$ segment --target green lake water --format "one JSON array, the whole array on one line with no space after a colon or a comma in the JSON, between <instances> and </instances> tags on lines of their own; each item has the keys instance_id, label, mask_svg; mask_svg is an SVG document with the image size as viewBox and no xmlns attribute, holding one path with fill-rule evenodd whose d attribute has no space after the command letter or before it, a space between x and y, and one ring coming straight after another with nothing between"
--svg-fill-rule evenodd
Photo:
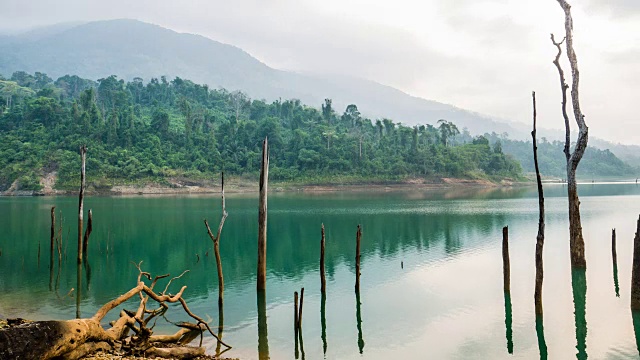
<instances>
[{"instance_id":1,"label":"green lake water","mask_svg":"<svg viewBox=\"0 0 640 360\"><path fill-rule=\"evenodd\" d=\"M534 257L538 213L536 188L443 190L411 192L299 194L295 193L272 193L269 198L267 277L266 298L256 296L257 228L257 194L227 196L228 217L222 233L220 248L225 279L224 340L235 347L224 355L246 359L290 359L296 356L293 326L293 293L304 286L303 343L298 345L299 358L311 359L539 359L544 346L549 359L589 358L596 359L631 359L639 357L634 323L640 334L640 317L634 318L629 308L633 237L640 208L640 185L610 183L579 186L588 270L583 274L570 272L566 188L561 185L546 185L546 237L544 255L543 325L534 315ZM80 316L90 317L98 307L135 286L137 271L132 262L142 261L143 269L155 275L191 270L172 286L188 285L184 296L193 312L211 320L212 329L218 328L217 277L211 242L203 224L204 217L216 229L222 212L218 195L162 197L87 197L84 209L93 209L93 229L88 255L91 273L83 275ZM33 319L70 319L76 316L75 292L66 296L76 284L77 197L5 197L0 199L0 317L21 317ZM63 242L67 257L49 273L50 208L54 205L63 218ZM501 251L502 227L509 225L511 269L511 296L504 296ZM321 223L326 227L327 295L323 302L320 292L319 260ZM355 293L355 237L357 224L363 225L360 296ZM611 228L617 228L617 270L612 266ZM177 306L166 314L169 321L189 320ZM174 327L161 318L155 331L170 333ZM205 336L208 353L215 353L216 341ZM118 314L114 310L105 324ZM135 298L127 307L136 308Z\"/></svg>"}]
</instances>

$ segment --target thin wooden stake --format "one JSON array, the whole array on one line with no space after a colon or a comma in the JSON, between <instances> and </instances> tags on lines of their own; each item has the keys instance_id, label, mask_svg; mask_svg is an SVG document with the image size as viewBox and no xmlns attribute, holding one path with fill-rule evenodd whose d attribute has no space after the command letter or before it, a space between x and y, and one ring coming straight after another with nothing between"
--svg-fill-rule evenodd
<instances>
[{"instance_id":1,"label":"thin wooden stake","mask_svg":"<svg viewBox=\"0 0 640 360\"><path fill-rule=\"evenodd\" d=\"M257 285L257 290L266 290L266 263L267 241L267 200L268 180L269 154L268 139L263 140L262 158L259 188L260 193L259 198L259 212L258 245Z\"/></svg>"},{"instance_id":2,"label":"thin wooden stake","mask_svg":"<svg viewBox=\"0 0 640 360\"><path fill-rule=\"evenodd\" d=\"M53 268L53 262L54 246L56 231L55 209L54 205L51 209L51 217L50 248L50 268Z\"/></svg>"},{"instance_id":3,"label":"thin wooden stake","mask_svg":"<svg viewBox=\"0 0 640 360\"><path fill-rule=\"evenodd\" d=\"M360 287L360 252L361 236L362 234L360 225L357 226L356 241L356 259L355 257L356 263L356 276L355 291L359 293Z\"/></svg>"},{"instance_id":4,"label":"thin wooden stake","mask_svg":"<svg viewBox=\"0 0 640 360\"><path fill-rule=\"evenodd\" d=\"M634 240L634 247L633 258L632 273L631 296L631 310L640 310L640 216L637 223L637 229Z\"/></svg>"},{"instance_id":5,"label":"thin wooden stake","mask_svg":"<svg viewBox=\"0 0 640 360\"><path fill-rule=\"evenodd\" d=\"M324 294L326 293L326 289L325 268L325 231L324 224L322 224L321 229L321 244L320 261L320 265L321 287L321 293Z\"/></svg>"},{"instance_id":6,"label":"thin wooden stake","mask_svg":"<svg viewBox=\"0 0 640 360\"><path fill-rule=\"evenodd\" d=\"M224 288L224 281L219 248L219 241L221 236L221 232L225 221L228 215L226 208L224 190L224 174L222 171L221 178L222 209L222 217L218 229L217 235L215 237L212 233L208 223L206 219L204 221L208 234L214 244L214 250L216 262L218 276L219 292L219 296L218 301L219 305L223 304Z\"/></svg>"},{"instance_id":7,"label":"thin wooden stake","mask_svg":"<svg viewBox=\"0 0 640 360\"><path fill-rule=\"evenodd\" d=\"M502 253L503 261L504 288L504 292L510 293L510 265L508 245L508 226L504 226L503 229Z\"/></svg>"},{"instance_id":8,"label":"thin wooden stake","mask_svg":"<svg viewBox=\"0 0 640 360\"><path fill-rule=\"evenodd\" d=\"M533 106L533 129L531 133L532 134L534 163L535 167L539 201L539 223L536 241L535 261L536 271L534 296L535 304L535 311L536 315L543 315L542 294L542 289L544 273L543 266L543 253L545 225L544 212L544 195L540 172L538 164L537 144L536 133L536 118L537 116L535 92L532 92Z\"/></svg>"}]
</instances>

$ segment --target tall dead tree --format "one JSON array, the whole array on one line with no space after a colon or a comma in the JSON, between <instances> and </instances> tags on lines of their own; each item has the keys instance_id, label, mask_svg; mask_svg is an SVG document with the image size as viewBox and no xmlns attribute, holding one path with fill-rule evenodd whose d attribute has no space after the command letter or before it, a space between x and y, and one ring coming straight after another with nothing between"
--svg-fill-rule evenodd
<instances>
[{"instance_id":1,"label":"tall dead tree","mask_svg":"<svg viewBox=\"0 0 640 360\"><path fill-rule=\"evenodd\" d=\"M567 186L569 209L570 241L571 263L573 268L586 268L586 262L580 215L580 203L577 190L576 171L586 149L588 140L588 129L579 103L579 74L577 58L573 45L573 23L570 4L565 0L557 0L565 14L565 38L557 43L552 33L551 40L558 50L554 63L559 73L562 96L562 112L565 124L565 142L564 151L567 166ZM566 82L563 70L559 62L562 53L561 44L566 41L567 57L570 63L572 75L571 96L574 117L579 129L576 145L572 153L571 149L571 135L569 117L567 113L567 91L569 87Z\"/></svg>"},{"instance_id":2,"label":"tall dead tree","mask_svg":"<svg viewBox=\"0 0 640 360\"><path fill-rule=\"evenodd\" d=\"M538 316L543 314L542 297L542 288L544 272L543 269L543 257L544 235L545 226L544 213L544 193L538 164L536 131L536 117L537 117L535 92L532 92L533 108L533 129L531 133L532 137L534 162L536 173L536 178L538 191L539 205L539 221L538 232L536 240L535 263L536 269L534 298L535 302L535 312Z\"/></svg>"},{"instance_id":3,"label":"tall dead tree","mask_svg":"<svg viewBox=\"0 0 640 360\"><path fill-rule=\"evenodd\" d=\"M268 180L269 158L269 153L268 140L266 137L263 142L259 189L259 202L258 247L257 281L257 290L266 290L266 262L267 240L267 200Z\"/></svg>"},{"instance_id":4,"label":"tall dead tree","mask_svg":"<svg viewBox=\"0 0 640 360\"><path fill-rule=\"evenodd\" d=\"M223 226L228 214L226 210L224 190L224 172L221 175L222 216L218 229L217 234L214 236L212 232L206 219L204 221L207 231L209 236L213 242L214 246L214 251L216 262L218 276L219 292L219 296L218 301L219 305L223 304L224 287L224 283L219 246L219 242Z\"/></svg>"},{"instance_id":5,"label":"tall dead tree","mask_svg":"<svg viewBox=\"0 0 640 360\"><path fill-rule=\"evenodd\" d=\"M82 245L84 259L86 262L87 258L88 243L92 230L92 210L90 209L88 213L88 222L86 230L84 235L83 242L83 247Z\"/></svg>"}]
</instances>

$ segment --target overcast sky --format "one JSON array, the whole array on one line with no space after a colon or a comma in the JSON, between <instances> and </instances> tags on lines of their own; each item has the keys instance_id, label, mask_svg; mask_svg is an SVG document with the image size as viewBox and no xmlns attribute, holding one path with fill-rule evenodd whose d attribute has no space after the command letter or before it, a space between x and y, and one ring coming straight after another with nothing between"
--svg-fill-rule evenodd
<instances>
[{"instance_id":1,"label":"overcast sky","mask_svg":"<svg viewBox=\"0 0 640 360\"><path fill-rule=\"evenodd\" d=\"M548 36L553 31L560 39L564 34L564 16L556 0L235 0L112 0L108 1L82 0L0 0L0 30L13 30L62 22L122 18L132 18L153 23L182 32L196 33L240 47L272 67L303 72L349 74L393 86L413 95L448 103L467 109L523 123L531 123L531 89L537 92L540 127L562 128L558 75L552 63L556 52ZM628 144L640 144L640 121L633 105L640 100L640 0L573 0L575 43L581 74L581 103L591 135ZM569 64L564 62L565 71L570 75Z\"/></svg>"}]
</instances>

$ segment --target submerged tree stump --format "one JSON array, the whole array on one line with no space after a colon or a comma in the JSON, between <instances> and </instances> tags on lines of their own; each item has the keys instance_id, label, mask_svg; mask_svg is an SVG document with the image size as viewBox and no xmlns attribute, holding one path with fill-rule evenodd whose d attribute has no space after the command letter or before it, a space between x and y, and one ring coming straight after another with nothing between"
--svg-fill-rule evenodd
<instances>
[{"instance_id":1,"label":"submerged tree stump","mask_svg":"<svg viewBox=\"0 0 640 360\"><path fill-rule=\"evenodd\" d=\"M504 293L510 293L510 263L508 245L508 226L504 226L503 229L502 252L503 264L503 277Z\"/></svg>"}]
</instances>

